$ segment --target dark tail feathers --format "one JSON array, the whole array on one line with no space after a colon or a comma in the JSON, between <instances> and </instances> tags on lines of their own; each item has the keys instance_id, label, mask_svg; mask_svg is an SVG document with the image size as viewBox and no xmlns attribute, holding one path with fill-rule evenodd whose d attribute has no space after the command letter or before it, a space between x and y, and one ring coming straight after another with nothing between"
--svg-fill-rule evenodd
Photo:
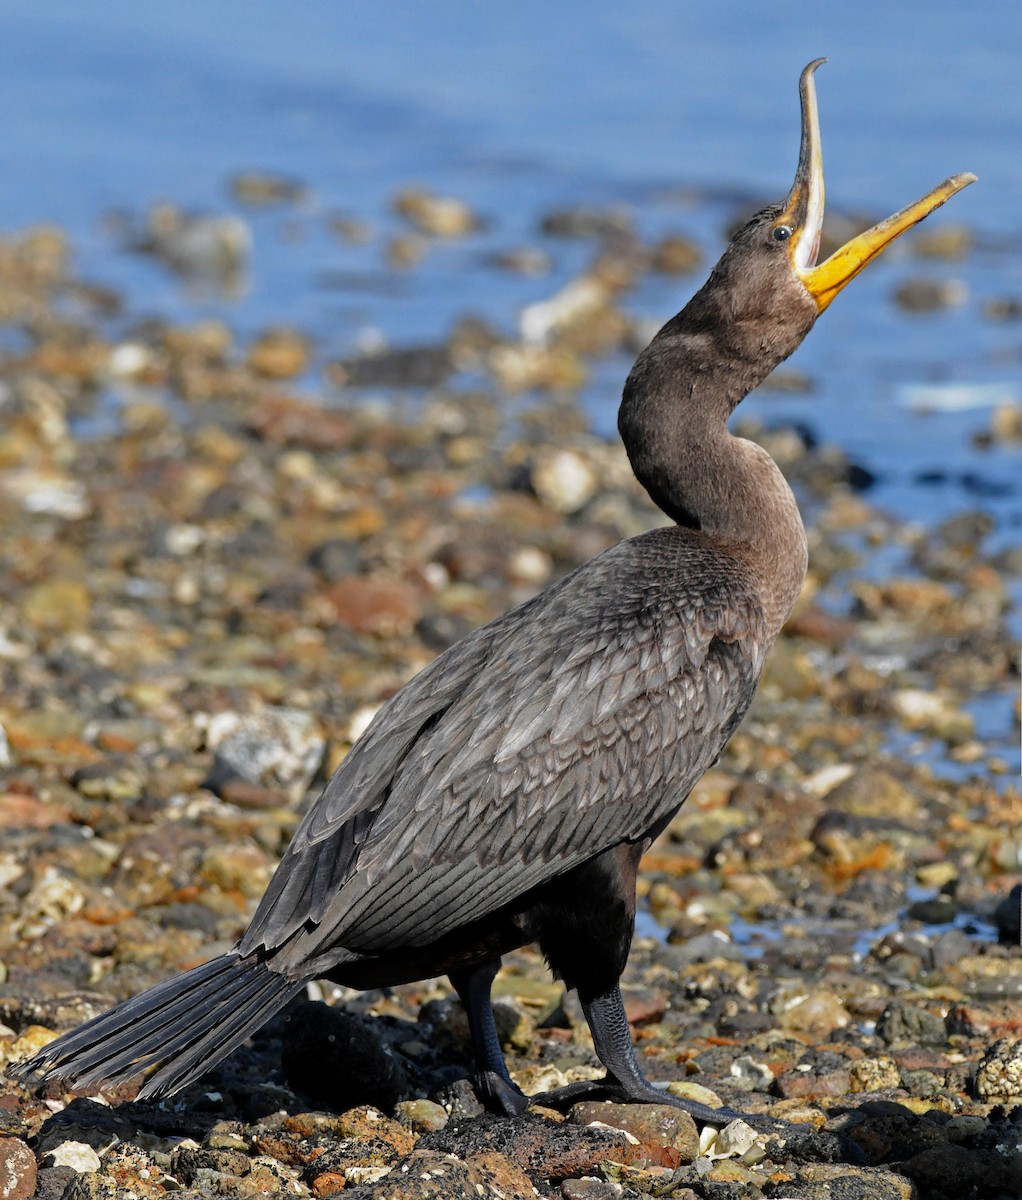
<instances>
[{"instance_id":1,"label":"dark tail feathers","mask_svg":"<svg viewBox=\"0 0 1022 1200\"><path fill-rule=\"evenodd\" d=\"M287 979L261 962L227 953L152 988L56 1039L29 1059L9 1069L11 1074L23 1079L52 1077L64 1079L75 1086L122 1081L163 1059L166 1064L145 1082L139 1100L171 1095L202 1075L257 1029L304 987L304 982Z\"/></svg>"}]
</instances>

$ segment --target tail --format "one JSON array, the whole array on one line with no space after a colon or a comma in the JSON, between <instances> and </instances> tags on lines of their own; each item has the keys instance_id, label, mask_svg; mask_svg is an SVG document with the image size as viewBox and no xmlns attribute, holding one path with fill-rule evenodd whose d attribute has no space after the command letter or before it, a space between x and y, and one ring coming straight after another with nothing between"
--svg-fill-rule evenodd
<instances>
[{"instance_id":1,"label":"tail","mask_svg":"<svg viewBox=\"0 0 1022 1200\"><path fill-rule=\"evenodd\" d=\"M9 1073L24 1080L60 1077L74 1086L121 1082L163 1059L166 1065L147 1080L137 1098L148 1099L170 1095L200 1077L261 1026L303 988L304 982L286 978L264 963L230 953L214 959L150 989L51 1042L32 1057L8 1069Z\"/></svg>"}]
</instances>

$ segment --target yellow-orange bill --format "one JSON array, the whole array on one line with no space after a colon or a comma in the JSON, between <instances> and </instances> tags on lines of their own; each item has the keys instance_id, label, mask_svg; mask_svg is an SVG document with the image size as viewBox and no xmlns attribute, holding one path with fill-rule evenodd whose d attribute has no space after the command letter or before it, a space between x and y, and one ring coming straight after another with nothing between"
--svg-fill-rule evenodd
<instances>
[{"instance_id":1,"label":"yellow-orange bill","mask_svg":"<svg viewBox=\"0 0 1022 1200\"><path fill-rule=\"evenodd\" d=\"M890 243L901 234L923 219L963 188L976 181L975 174L967 172L950 177L918 200L849 241L821 264L797 270L799 277L815 301L819 312L825 309L841 289Z\"/></svg>"}]
</instances>

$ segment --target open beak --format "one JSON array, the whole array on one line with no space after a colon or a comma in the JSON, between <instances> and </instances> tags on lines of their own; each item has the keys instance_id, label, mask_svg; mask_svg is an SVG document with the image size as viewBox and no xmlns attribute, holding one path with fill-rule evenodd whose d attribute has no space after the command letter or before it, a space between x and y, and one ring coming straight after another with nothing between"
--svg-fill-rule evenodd
<instances>
[{"instance_id":1,"label":"open beak","mask_svg":"<svg viewBox=\"0 0 1022 1200\"><path fill-rule=\"evenodd\" d=\"M794 271L816 303L818 312L822 312L846 284L853 278L894 239L927 216L953 195L976 180L973 173L962 173L951 177L905 208L852 239L822 263L816 266L824 211L824 188L818 114L814 78L815 69L826 60L817 58L805 68L800 78L802 133L798 169L778 223L787 225L793 230L788 249Z\"/></svg>"}]
</instances>

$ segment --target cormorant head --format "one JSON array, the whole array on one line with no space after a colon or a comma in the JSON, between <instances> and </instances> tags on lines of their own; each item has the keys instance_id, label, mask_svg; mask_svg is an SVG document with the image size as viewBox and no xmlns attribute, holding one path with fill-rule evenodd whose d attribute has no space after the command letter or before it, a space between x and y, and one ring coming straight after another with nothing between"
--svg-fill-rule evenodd
<instances>
[{"instance_id":1,"label":"cormorant head","mask_svg":"<svg viewBox=\"0 0 1022 1200\"><path fill-rule=\"evenodd\" d=\"M852 239L823 262L817 265L824 210L824 187L818 113L814 77L816 69L827 60L820 58L808 64L800 76L802 127L799 163L792 189L778 211L766 210L761 235L779 247L790 269L812 299L819 314L828 306L840 290L893 240L977 178L971 172L952 176L913 203Z\"/></svg>"},{"instance_id":2,"label":"cormorant head","mask_svg":"<svg viewBox=\"0 0 1022 1200\"><path fill-rule=\"evenodd\" d=\"M733 236L707 282L680 314L665 326L662 335L712 333L713 345L707 347L707 360L747 364L742 381L728 390L731 407L778 363L797 347L822 311L830 304L839 291L893 240L975 179L971 172L952 176L920 199L851 240L822 263L817 263L824 212L824 181L814 73L824 59L816 59L807 66L800 77L802 127L799 163L793 184L785 200L759 212Z\"/></svg>"}]
</instances>

